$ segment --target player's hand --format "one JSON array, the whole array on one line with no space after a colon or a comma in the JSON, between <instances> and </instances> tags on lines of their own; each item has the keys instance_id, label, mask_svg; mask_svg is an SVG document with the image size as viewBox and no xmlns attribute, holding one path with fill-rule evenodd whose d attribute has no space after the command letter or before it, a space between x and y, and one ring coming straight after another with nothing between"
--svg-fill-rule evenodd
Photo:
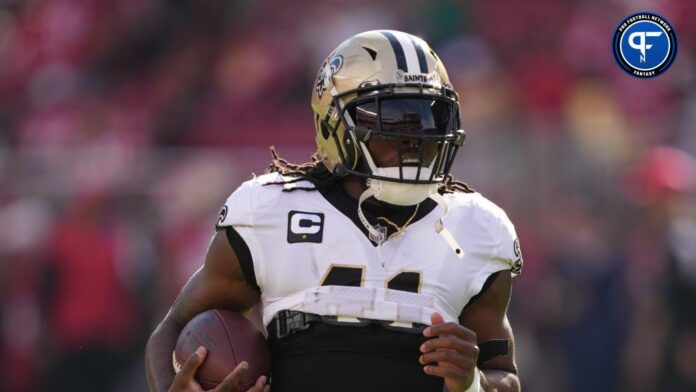
<instances>
[{"instance_id":1,"label":"player's hand","mask_svg":"<svg viewBox=\"0 0 696 392\"><path fill-rule=\"evenodd\" d=\"M465 391L471 384L474 378L479 351L477 344L476 333L454 322L445 323L443 317L438 313L432 313L431 318L432 325L424 330L424 336L431 338L422 344L420 349L423 354L419 357L419 362L424 365L424 370L427 374L444 378L447 388L453 392Z\"/></svg>"},{"instance_id":2,"label":"player's hand","mask_svg":"<svg viewBox=\"0 0 696 392\"><path fill-rule=\"evenodd\" d=\"M195 373L204 360L206 355L206 349L200 346L193 354L191 354L174 378L168 392L204 392L203 388L195 380Z\"/></svg>"},{"instance_id":3,"label":"player's hand","mask_svg":"<svg viewBox=\"0 0 696 392\"><path fill-rule=\"evenodd\" d=\"M206 392L195 379L195 375L197 370L204 361L207 354L205 348L199 347L186 361L179 372L176 375L168 392ZM225 378L217 387L207 392L245 392L242 387L243 377L248 368L248 363L243 361L231 372ZM270 392L270 386L266 384L266 376L260 376L253 387L247 390L246 392Z\"/></svg>"},{"instance_id":4,"label":"player's hand","mask_svg":"<svg viewBox=\"0 0 696 392\"><path fill-rule=\"evenodd\" d=\"M241 361L233 371L229 373L221 383L215 388L208 392L244 392L243 386L244 374L248 369L249 366L247 362ZM257 380L254 386L253 386L245 392L270 392L270 385L266 385L266 376L261 375Z\"/></svg>"}]
</instances>

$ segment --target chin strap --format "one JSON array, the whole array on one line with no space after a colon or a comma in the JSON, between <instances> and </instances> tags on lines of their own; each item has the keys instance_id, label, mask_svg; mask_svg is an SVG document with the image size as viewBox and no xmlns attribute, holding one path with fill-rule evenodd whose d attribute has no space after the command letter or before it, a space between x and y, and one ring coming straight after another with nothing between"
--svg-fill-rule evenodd
<instances>
[{"instance_id":1,"label":"chin strap","mask_svg":"<svg viewBox=\"0 0 696 392\"><path fill-rule=\"evenodd\" d=\"M383 232L378 230L372 225L368 221L363 212L361 207L363 202L370 197L374 196L376 192L375 188L368 187L361 195L358 202L358 216L361 222L368 231L369 239L375 242L379 245L386 241L386 231Z\"/></svg>"},{"instance_id":2,"label":"chin strap","mask_svg":"<svg viewBox=\"0 0 696 392\"><path fill-rule=\"evenodd\" d=\"M446 202L442 195L435 193L429 197L436 202L444 209L445 213L435 223L435 228L436 232L442 236L450 246L457 256L457 257L462 258L464 257L464 252L454 238L450 231L443 225L443 220L446 216L448 212L448 207Z\"/></svg>"}]
</instances>

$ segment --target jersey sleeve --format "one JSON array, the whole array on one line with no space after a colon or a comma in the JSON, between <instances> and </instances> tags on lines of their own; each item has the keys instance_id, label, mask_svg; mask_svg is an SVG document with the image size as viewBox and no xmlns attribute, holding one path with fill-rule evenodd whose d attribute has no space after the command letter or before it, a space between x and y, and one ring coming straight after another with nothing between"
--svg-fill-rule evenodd
<instances>
[{"instance_id":1,"label":"jersey sleeve","mask_svg":"<svg viewBox=\"0 0 696 392\"><path fill-rule=\"evenodd\" d=\"M491 244L486 256L476 263L475 271L469 287L469 291L470 299L467 303L472 303L475 299L482 295L492 281L491 277L498 272L506 270L510 270L513 276L517 275L521 272L522 262L522 257L516 232L514 226L504 211L490 202L485 202L487 212L483 220L488 228L486 231L488 235L482 238L482 242Z\"/></svg>"},{"instance_id":2,"label":"jersey sleeve","mask_svg":"<svg viewBox=\"0 0 696 392\"><path fill-rule=\"evenodd\" d=\"M254 192L253 185L249 182L245 182L228 197L220 212L215 226L217 230L231 226L253 226L252 218L254 210L253 202Z\"/></svg>"},{"instance_id":3,"label":"jersey sleeve","mask_svg":"<svg viewBox=\"0 0 696 392\"><path fill-rule=\"evenodd\" d=\"M519 240L513 224L504 212L499 217L500 227L498 237L500 242L499 243L497 251L497 257L503 262L509 265L513 276L518 275L521 271L523 260Z\"/></svg>"},{"instance_id":4,"label":"jersey sleeve","mask_svg":"<svg viewBox=\"0 0 696 392\"><path fill-rule=\"evenodd\" d=\"M248 284L259 292L263 290L264 280L261 250L256 236L254 219L256 211L255 201L257 184L252 180L244 183L231 194L227 199L219 214L215 227L217 231L224 230L231 246L234 250Z\"/></svg>"}]
</instances>

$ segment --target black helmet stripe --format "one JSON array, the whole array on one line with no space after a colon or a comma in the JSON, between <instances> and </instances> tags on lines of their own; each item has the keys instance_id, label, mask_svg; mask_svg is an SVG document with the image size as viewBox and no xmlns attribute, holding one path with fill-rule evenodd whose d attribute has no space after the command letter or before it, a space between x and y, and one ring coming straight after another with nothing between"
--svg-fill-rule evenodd
<instances>
[{"instance_id":1,"label":"black helmet stripe","mask_svg":"<svg viewBox=\"0 0 696 392\"><path fill-rule=\"evenodd\" d=\"M419 64L420 69L420 73L428 74L428 68L427 63L424 52L421 46L412 37L411 41L415 48Z\"/></svg>"},{"instance_id":2,"label":"black helmet stripe","mask_svg":"<svg viewBox=\"0 0 696 392\"><path fill-rule=\"evenodd\" d=\"M408 72L407 63L403 48L401 44L397 38L391 32L387 31L382 31L382 33L389 41L395 54L397 64L397 68L404 72Z\"/></svg>"}]
</instances>

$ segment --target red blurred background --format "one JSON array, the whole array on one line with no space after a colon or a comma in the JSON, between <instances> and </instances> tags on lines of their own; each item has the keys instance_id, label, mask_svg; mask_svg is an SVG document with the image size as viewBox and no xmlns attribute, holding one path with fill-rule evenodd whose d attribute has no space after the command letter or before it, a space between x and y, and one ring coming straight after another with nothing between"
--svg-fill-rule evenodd
<instances>
[{"instance_id":1,"label":"red blurred background","mask_svg":"<svg viewBox=\"0 0 696 392\"><path fill-rule=\"evenodd\" d=\"M0 0L0 391L146 391L143 363L144 342L189 275L201 264L220 206L239 183L264 170L271 158L267 147L273 143L288 160L303 161L312 153L314 135L309 98L315 73L325 56L344 39L363 30L390 28L410 32L426 38L442 58L461 97L462 116L468 139L453 172L506 210L516 224L526 262L522 276L516 277L510 315L515 330L521 376L525 391L696 391L696 163L696 1L472 0L315 1L69 0L32 1ZM650 80L635 79L620 70L611 55L611 37L621 18L640 10L656 11L674 24L680 44L675 64L663 75Z\"/></svg>"}]
</instances>

